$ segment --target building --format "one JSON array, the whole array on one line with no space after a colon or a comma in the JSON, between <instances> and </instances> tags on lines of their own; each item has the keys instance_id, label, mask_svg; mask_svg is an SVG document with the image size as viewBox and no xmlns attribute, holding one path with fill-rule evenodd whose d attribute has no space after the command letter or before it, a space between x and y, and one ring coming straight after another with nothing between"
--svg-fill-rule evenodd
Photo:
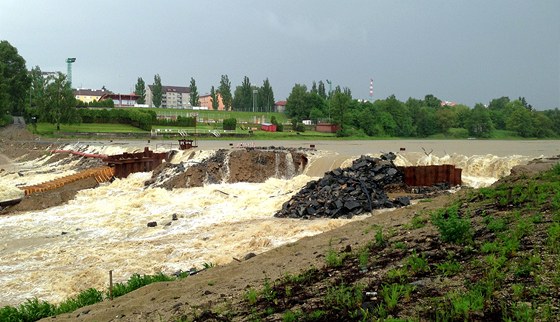
<instances>
[{"instance_id":1,"label":"building","mask_svg":"<svg viewBox=\"0 0 560 322\"><path fill-rule=\"evenodd\" d=\"M340 131L340 126L337 125L329 122L317 122L319 123L315 126L315 130L318 132L329 133L336 133L339 129Z\"/></svg>"},{"instance_id":2,"label":"building","mask_svg":"<svg viewBox=\"0 0 560 322\"><path fill-rule=\"evenodd\" d=\"M280 112L281 113L285 112L286 105L287 101L279 101L275 103L274 107L276 112Z\"/></svg>"},{"instance_id":3,"label":"building","mask_svg":"<svg viewBox=\"0 0 560 322\"><path fill-rule=\"evenodd\" d=\"M271 132L276 132L277 128L278 127L274 124L268 123L262 123L261 126L261 130Z\"/></svg>"},{"instance_id":4,"label":"building","mask_svg":"<svg viewBox=\"0 0 560 322\"><path fill-rule=\"evenodd\" d=\"M129 94L117 94L105 92L105 93L107 93L102 96L101 96L100 100L111 99L113 100L115 108L116 107L134 107L136 103L139 96L133 93Z\"/></svg>"},{"instance_id":5,"label":"building","mask_svg":"<svg viewBox=\"0 0 560 322\"><path fill-rule=\"evenodd\" d=\"M161 108L183 108L181 109L191 108L190 99L190 93L191 91L189 87L173 86L162 86L162 97ZM146 89L146 104L150 107L155 107L153 103L153 89L154 85L148 85Z\"/></svg>"},{"instance_id":6,"label":"building","mask_svg":"<svg viewBox=\"0 0 560 322\"><path fill-rule=\"evenodd\" d=\"M109 92L105 90L80 89L76 89L75 91L74 89L74 94L75 98L85 103L90 103L95 101L99 101L101 97Z\"/></svg>"},{"instance_id":7,"label":"building","mask_svg":"<svg viewBox=\"0 0 560 322\"><path fill-rule=\"evenodd\" d=\"M212 110L212 100L210 94L206 94L208 95L203 95L199 97L199 106L203 107L207 107L208 110ZM218 110L224 110L224 106L221 94L217 92L218 106Z\"/></svg>"}]
</instances>

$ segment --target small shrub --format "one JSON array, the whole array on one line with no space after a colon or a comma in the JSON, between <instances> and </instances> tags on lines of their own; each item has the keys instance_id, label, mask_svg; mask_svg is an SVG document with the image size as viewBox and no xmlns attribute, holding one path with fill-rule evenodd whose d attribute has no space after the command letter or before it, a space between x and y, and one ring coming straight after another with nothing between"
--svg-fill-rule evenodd
<instances>
[{"instance_id":1,"label":"small shrub","mask_svg":"<svg viewBox=\"0 0 560 322\"><path fill-rule=\"evenodd\" d=\"M387 271L387 279L391 282L396 282L403 283L407 280L408 276L409 273L407 269L403 267L404 268L394 268Z\"/></svg>"},{"instance_id":2,"label":"small shrub","mask_svg":"<svg viewBox=\"0 0 560 322\"><path fill-rule=\"evenodd\" d=\"M394 244L394 248L397 249L406 250L407 248L407 247L406 243L402 242L397 242Z\"/></svg>"},{"instance_id":3,"label":"small shrub","mask_svg":"<svg viewBox=\"0 0 560 322\"><path fill-rule=\"evenodd\" d=\"M229 118L223 120L223 130L235 130L236 128L237 122L236 118Z\"/></svg>"},{"instance_id":4,"label":"small shrub","mask_svg":"<svg viewBox=\"0 0 560 322\"><path fill-rule=\"evenodd\" d=\"M387 305L387 309L391 312L395 309L398 304L399 299L402 297L409 297L413 289L413 287L409 285L393 284L389 285L383 285L382 287L381 294L386 305Z\"/></svg>"},{"instance_id":5,"label":"small shrub","mask_svg":"<svg viewBox=\"0 0 560 322\"><path fill-rule=\"evenodd\" d=\"M361 270L366 270L368 265L369 259L369 249L366 247L359 252L358 256L358 260L359 266Z\"/></svg>"},{"instance_id":6,"label":"small shrub","mask_svg":"<svg viewBox=\"0 0 560 322\"><path fill-rule=\"evenodd\" d=\"M409 270L412 274L418 274L430 271L430 269L427 261L423 256L421 257L417 255L415 251L414 251L412 255L407 258L406 263L407 266Z\"/></svg>"},{"instance_id":7,"label":"small shrub","mask_svg":"<svg viewBox=\"0 0 560 322\"><path fill-rule=\"evenodd\" d=\"M441 274L447 277L453 276L460 272L462 268L462 265L456 261L452 259L451 259L447 261L439 264L436 264L436 270Z\"/></svg>"},{"instance_id":8,"label":"small shrub","mask_svg":"<svg viewBox=\"0 0 560 322\"><path fill-rule=\"evenodd\" d=\"M289 310L283 313L282 320L284 322L294 322L299 321L299 320L302 316L303 315L301 311L293 311Z\"/></svg>"},{"instance_id":9,"label":"small shrub","mask_svg":"<svg viewBox=\"0 0 560 322\"><path fill-rule=\"evenodd\" d=\"M257 291L251 288L245 293L245 296L244 296L249 305L253 305L257 302L258 296L258 295Z\"/></svg>"},{"instance_id":10,"label":"small shrub","mask_svg":"<svg viewBox=\"0 0 560 322\"><path fill-rule=\"evenodd\" d=\"M514 297L518 298L517 299L521 298L521 297L523 294L524 289L524 285L522 284L512 284L511 287Z\"/></svg>"},{"instance_id":11,"label":"small shrub","mask_svg":"<svg viewBox=\"0 0 560 322\"><path fill-rule=\"evenodd\" d=\"M469 320L470 314L477 312L482 312L484 307L484 302L485 298L479 290L475 289L465 293L467 294L456 292L458 293L452 293L449 297L451 301L453 316L456 318L460 318L465 320L465 321Z\"/></svg>"},{"instance_id":12,"label":"small shrub","mask_svg":"<svg viewBox=\"0 0 560 322\"><path fill-rule=\"evenodd\" d=\"M382 228L378 228L375 235L375 244L379 247L383 247L386 245L386 241L384 237Z\"/></svg>"},{"instance_id":13,"label":"small shrub","mask_svg":"<svg viewBox=\"0 0 560 322\"><path fill-rule=\"evenodd\" d=\"M325 304L330 306L339 311L352 311L360 308L362 303L362 288L358 286L347 286L343 284L342 285L328 288L327 293L324 299Z\"/></svg>"},{"instance_id":14,"label":"small shrub","mask_svg":"<svg viewBox=\"0 0 560 322\"><path fill-rule=\"evenodd\" d=\"M471 224L470 220L467 218L460 218L458 212L458 204L449 208L434 212L432 215L432 222L438 229L443 241L460 244L464 244L472 239Z\"/></svg>"},{"instance_id":15,"label":"small shrub","mask_svg":"<svg viewBox=\"0 0 560 322\"><path fill-rule=\"evenodd\" d=\"M344 259L344 255L338 253L334 250L330 248L325 258L327 266L328 267L334 268L342 266Z\"/></svg>"},{"instance_id":16,"label":"small shrub","mask_svg":"<svg viewBox=\"0 0 560 322\"><path fill-rule=\"evenodd\" d=\"M499 232L503 231L507 229L507 223L505 219L504 218L486 217L485 220L488 229L493 232Z\"/></svg>"},{"instance_id":17,"label":"small shrub","mask_svg":"<svg viewBox=\"0 0 560 322\"><path fill-rule=\"evenodd\" d=\"M551 251L557 254L560 253L560 223L554 223L548 228L547 232L548 236L547 237L547 245Z\"/></svg>"}]
</instances>

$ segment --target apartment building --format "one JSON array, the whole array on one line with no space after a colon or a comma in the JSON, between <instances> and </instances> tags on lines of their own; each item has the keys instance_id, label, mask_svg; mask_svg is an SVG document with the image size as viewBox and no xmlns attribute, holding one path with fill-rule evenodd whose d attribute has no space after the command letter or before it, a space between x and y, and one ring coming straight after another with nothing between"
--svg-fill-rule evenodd
<instances>
[{"instance_id":1,"label":"apartment building","mask_svg":"<svg viewBox=\"0 0 560 322\"><path fill-rule=\"evenodd\" d=\"M212 101L210 93L205 95L203 95L199 96L199 103L200 107L207 107L208 110L212 110ZM218 110L224 110L224 106L221 94L217 93L218 106Z\"/></svg>"},{"instance_id":2,"label":"apartment building","mask_svg":"<svg viewBox=\"0 0 560 322\"><path fill-rule=\"evenodd\" d=\"M191 108L190 101L190 87L172 86L162 86L162 97L161 108ZM153 85L148 85L146 89L146 104L150 107L154 107L153 100Z\"/></svg>"},{"instance_id":3,"label":"apartment building","mask_svg":"<svg viewBox=\"0 0 560 322\"><path fill-rule=\"evenodd\" d=\"M74 94L75 98L83 102L88 103L95 101L97 101L105 94L109 93L108 91L104 90L81 89L76 89L75 91L74 89Z\"/></svg>"}]
</instances>

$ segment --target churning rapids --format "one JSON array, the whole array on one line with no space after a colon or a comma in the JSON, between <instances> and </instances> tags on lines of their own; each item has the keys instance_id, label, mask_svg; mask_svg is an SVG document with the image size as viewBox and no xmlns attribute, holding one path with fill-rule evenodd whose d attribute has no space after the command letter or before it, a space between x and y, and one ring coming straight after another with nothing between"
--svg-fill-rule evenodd
<instances>
[{"instance_id":1,"label":"churning rapids","mask_svg":"<svg viewBox=\"0 0 560 322\"><path fill-rule=\"evenodd\" d=\"M95 188L80 191L74 199L65 204L42 210L0 216L0 306L17 305L30 298L35 297L55 303L90 287L105 290L108 285L108 273L111 269L116 282L126 281L132 274L173 273L180 270L186 271L193 267L201 268L204 263L225 264L250 252L257 254L304 237L327 231L345 224L350 219L319 219L310 221L274 218L273 214L294 194L308 182L337 167L350 165L352 160L364 154L378 156L382 152L397 152L396 165L424 165L453 164L463 169L463 184L474 187L486 186L509 174L512 167L542 156L560 155L558 141L348 141L324 142L317 144L317 151L308 154L309 162L304 173L290 178L270 178L263 183L208 184L202 187L169 190L144 186L144 182L152 177L150 173L136 173ZM76 164L65 159L48 163L49 154L37 160L0 165L0 200L10 199L21 193L17 186L36 184L74 173ZM184 164L186 168L214 154L220 143L222 148L229 148L225 142L198 142L202 148L177 153L170 162ZM139 147L129 143L105 145L90 143L74 143L62 148L92 153L113 154L138 151ZM303 146L310 146L303 142L258 142L260 146L281 144ZM155 221L159 226L150 228L145 223ZM365 216L355 216L352 220L361 220ZM174 214L179 220L171 221Z\"/></svg>"}]
</instances>

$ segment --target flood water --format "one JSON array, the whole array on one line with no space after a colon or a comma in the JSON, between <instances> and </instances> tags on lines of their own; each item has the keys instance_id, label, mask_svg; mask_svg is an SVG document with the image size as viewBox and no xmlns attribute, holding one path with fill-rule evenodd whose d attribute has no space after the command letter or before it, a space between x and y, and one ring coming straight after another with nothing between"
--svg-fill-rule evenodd
<instances>
[{"instance_id":1,"label":"flood water","mask_svg":"<svg viewBox=\"0 0 560 322\"><path fill-rule=\"evenodd\" d=\"M534 158L560 155L560 141L490 141L468 140L446 141L422 140L387 140L383 141L270 141L242 142L246 145L300 147L316 146L305 173L289 179L272 177L264 183L213 184L198 188L168 190L144 187L144 181L151 177L151 173L137 173L93 189L82 190L67 204L39 211L0 216L0 306L15 305L33 297L57 303L90 287L106 290L108 283L108 271L112 269L116 282L125 281L134 273L149 274L160 272L168 274L193 267L201 268L204 263L225 264L250 252L259 253L304 237L330 230L350 222L345 219L324 219L309 221L273 218L273 214L294 194L309 181L336 167L349 165L353 159L365 154L377 156L382 152L394 152L398 154L396 165L453 164L463 169L463 182L472 187L485 186L508 174L513 166L526 163ZM0 187L6 187L0 196L20 193L17 186L35 184L74 173L73 162L62 161L47 164L48 156L33 161L0 165ZM168 148L170 143L129 141L101 142L70 143L66 148L92 153L115 154L140 150L145 146L161 151ZM222 141L199 141L193 160L187 160L192 151L178 153L171 162L188 164L204 159L220 148L229 149L241 143ZM149 221L157 221L158 227L146 227ZM358 216L351 220L361 220L366 216ZM174 213L179 220L171 220Z\"/></svg>"}]
</instances>

